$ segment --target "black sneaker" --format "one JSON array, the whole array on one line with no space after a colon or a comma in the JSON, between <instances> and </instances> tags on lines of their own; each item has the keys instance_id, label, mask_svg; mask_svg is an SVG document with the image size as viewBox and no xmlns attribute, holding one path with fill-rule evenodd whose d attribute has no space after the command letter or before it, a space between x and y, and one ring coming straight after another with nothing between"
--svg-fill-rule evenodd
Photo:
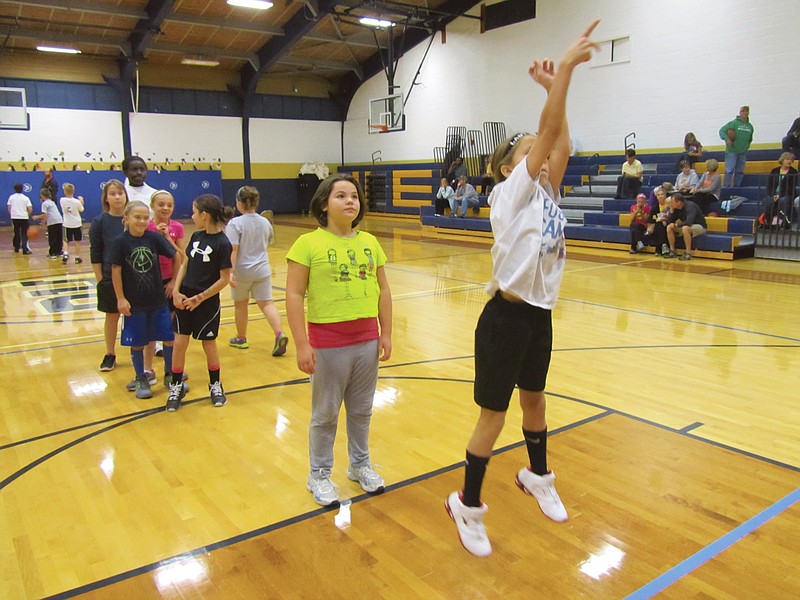
<instances>
[{"instance_id":1,"label":"black sneaker","mask_svg":"<svg viewBox=\"0 0 800 600\"><path fill-rule=\"evenodd\" d=\"M210 398L214 407L221 407L226 404L227 400L220 382L215 382L209 385Z\"/></svg>"},{"instance_id":2,"label":"black sneaker","mask_svg":"<svg viewBox=\"0 0 800 600\"><path fill-rule=\"evenodd\" d=\"M81 257L76 257L75 259L75 263L77 264L81 264L83 261Z\"/></svg>"},{"instance_id":3,"label":"black sneaker","mask_svg":"<svg viewBox=\"0 0 800 600\"><path fill-rule=\"evenodd\" d=\"M69 258L68 254L63 254L61 257L62 263L67 265Z\"/></svg>"},{"instance_id":4,"label":"black sneaker","mask_svg":"<svg viewBox=\"0 0 800 600\"><path fill-rule=\"evenodd\" d=\"M177 384L170 384L168 398L166 404L166 412L175 412L180 408L182 400L186 393L185 387L183 383Z\"/></svg>"},{"instance_id":5,"label":"black sneaker","mask_svg":"<svg viewBox=\"0 0 800 600\"><path fill-rule=\"evenodd\" d=\"M103 359L99 368L100 372L105 372L110 371L114 369L116 365L116 356L112 354L106 354Z\"/></svg>"}]
</instances>

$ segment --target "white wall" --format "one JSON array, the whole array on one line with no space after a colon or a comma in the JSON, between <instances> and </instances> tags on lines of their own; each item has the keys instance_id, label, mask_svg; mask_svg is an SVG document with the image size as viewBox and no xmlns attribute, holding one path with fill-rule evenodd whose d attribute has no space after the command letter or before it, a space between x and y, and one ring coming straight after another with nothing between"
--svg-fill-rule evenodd
<instances>
[{"instance_id":1,"label":"white wall","mask_svg":"<svg viewBox=\"0 0 800 600\"><path fill-rule=\"evenodd\" d=\"M603 39L631 36L631 63L592 68L582 64L573 77L568 106L572 136L578 138L581 151L621 150L625 134L635 130L637 148L678 148L686 131L693 131L706 146L721 146L717 129L736 115L741 104L749 104L757 143L778 144L800 109L800 70L795 67L794 33L800 29L800 11L796 3L760 4L750 0L630 2L618 0L538 0L536 19L482 34L475 20L461 18L447 28L447 43L442 45L438 34L405 109L407 131L369 136L367 132L367 100L387 94L387 80L382 73L362 85L352 102L345 131L346 162L367 162L374 150L381 150L384 161L432 158L432 147L444 145L446 126L456 125L479 130L484 121L505 121L509 132L536 129L545 94L528 79L527 67L534 58L557 58L595 16L604 19L592 37ZM422 44L401 59L396 80L406 93L425 49Z\"/></svg>"},{"instance_id":2,"label":"white wall","mask_svg":"<svg viewBox=\"0 0 800 600\"><path fill-rule=\"evenodd\" d=\"M122 162L122 139L120 114L115 112L29 108L30 130L0 130L0 161L18 162L23 156L30 169L37 162L45 162L60 161L60 153L64 152L63 157L66 163L97 161L107 161ZM110 158L112 152L116 155L117 159Z\"/></svg>"},{"instance_id":3,"label":"white wall","mask_svg":"<svg viewBox=\"0 0 800 600\"><path fill-rule=\"evenodd\" d=\"M253 162L277 163L304 162L318 162L334 164L340 164L341 153L340 142L341 123L337 122L323 121L308 121L265 119L250 119L250 136L251 158Z\"/></svg>"},{"instance_id":4,"label":"white wall","mask_svg":"<svg viewBox=\"0 0 800 600\"><path fill-rule=\"evenodd\" d=\"M189 162L212 162L220 159L224 162L242 162L241 119L234 117L216 117L145 113L130 114L131 150L149 162L161 162L168 158L171 162L179 162L182 158Z\"/></svg>"}]
</instances>

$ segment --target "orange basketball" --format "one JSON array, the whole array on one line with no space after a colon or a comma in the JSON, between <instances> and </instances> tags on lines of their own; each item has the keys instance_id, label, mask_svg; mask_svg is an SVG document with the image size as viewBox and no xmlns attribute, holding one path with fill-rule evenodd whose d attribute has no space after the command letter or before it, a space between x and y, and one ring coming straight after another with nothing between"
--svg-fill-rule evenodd
<instances>
[{"instance_id":1,"label":"orange basketball","mask_svg":"<svg viewBox=\"0 0 800 600\"><path fill-rule=\"evenodd\" d=\"M30 225L27 230L27 236L29 240L35 240L39 238L41 232L39 227L34 225Z\"/></svg>"}]
</instances>

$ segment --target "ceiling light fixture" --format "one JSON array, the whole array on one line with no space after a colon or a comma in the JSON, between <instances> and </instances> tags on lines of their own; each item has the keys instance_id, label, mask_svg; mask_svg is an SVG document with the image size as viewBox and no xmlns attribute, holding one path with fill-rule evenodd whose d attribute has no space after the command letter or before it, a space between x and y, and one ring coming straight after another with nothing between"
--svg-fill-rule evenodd
<instances>
[{"instance_id":1,"label":"ceiling light fixture","mask_svg":"<svg viewBox=\"0 0 800 600\"><path fill-rule=\"evenodd\" d=\"M233 6L256 9L259 10L265 10L271 8L273 5L273 3L265 0L227 0L227 4Z\"/></svg>"},{"instance_id":2,"label":"ceiling light fixture","mask_svg":"<svg viewBox=\"0 0 800 600\"><path fill-rule=\"evenodd\" d=\"M371 17L362 17L358 20L361 24L381 29L384 29L389 27L393 27L396 25L393 21L383 20Z\"/></svg>"},{"instance_id":3,"label":"ceiling light fixture","mask_svg":"<svg viewBox=\"0 0 800 600\"><path fill-rule=\"evenodd\" d=\"M190 58L192 57L186 57L181 60L181 64L197 66L214 67L218 66L220 64L218 60L212 59L208 59L200 57Z\"/></svg>"},{"instance_id":4,"label":"ceiling light fixture","mask_svg":"<svg viewBox=\"0 0 800 600\"><path fill-rule=\"evenodd\" d=\"M56 47L40 45L37 46L37 50L44 52L58 53L69 54L80 54L82 51L72 48Z\"/></svg>"}]
</instances>

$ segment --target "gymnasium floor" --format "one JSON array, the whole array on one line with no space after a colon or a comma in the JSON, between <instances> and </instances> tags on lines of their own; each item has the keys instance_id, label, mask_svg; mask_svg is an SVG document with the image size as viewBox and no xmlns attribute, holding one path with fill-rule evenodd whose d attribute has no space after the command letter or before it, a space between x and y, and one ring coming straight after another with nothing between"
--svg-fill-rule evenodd
<instances>
[{"instance_id":1,"label":"gymnasium floor","mask_svg":"<svg viewBox=\"0 0 800 600\"><path fill-rule=\"evenodd\" d=\"M129 357L118 347L118 367L108 374L97 371L104 349L86 244L82 266L47 260L45 240L35 241L31 258L11 252L10 227L0 228L0 349L3 373L0 400L0 598L473 598L576 598L799 597L800 475L800 293L800 264L753 259L732 262L696 259L688 262L571 247L554 323L554 351L548 383L549 458L571 520L563 524L550 523L514 484L514 475L526 459L519 428L520 410L513 404L487 475L483 498L490 507L486 522L495 553L486 560L466 554L443 507L444 496L461 485L464 448L478 412L471 398L473 328L487 297L483 289L491 268L488 240L438 237L412 220L368 216L363 227L378 236L388 256L387 273L394 297L394 356L381 366L372 424L372 461L388 482L385 494L368 497L348 478L344 426L337 437L334 479L350 510L320 509L306 490L309 384L296 365L293 344L284 358L271 358L271 331L252 305L247 351L226 346L234 333L232 305L225 291L220 349L228 405L218 410L209 405L203 351L193 342L186 361L192 388L180 412L165 414L166 391L158 385L153 400L137 400L123 388L133 375ZM277 245L271 249L275 298L283 312L286 252L295 238L316 225L309 217L277 216Z\"/></svg>"}]
</instances>

